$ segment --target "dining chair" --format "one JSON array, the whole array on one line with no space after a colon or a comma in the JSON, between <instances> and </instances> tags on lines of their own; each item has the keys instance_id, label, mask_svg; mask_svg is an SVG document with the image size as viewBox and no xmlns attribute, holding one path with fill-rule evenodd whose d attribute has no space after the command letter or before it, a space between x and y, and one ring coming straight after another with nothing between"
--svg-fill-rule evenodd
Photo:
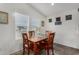
<instances>
[{"instance_id":1,"label":"dining chair","mask_svg":"<svg viewBox=\"0 0 79 59\"><path fill-rule=\"evenodd\" d=\"M37 52L37 55L40 51L39 46L39 44L37 44L38 46L38 48L34 51L33 48L37 48L33 45L33 43L28 40L28 36L27 33L22 33L23 41L23 56L25 53L27 49L27 54L29 55L31 50L32 51L36 52L35 51Z\"/></svg>"},{"instance_id":2,"label":"dining chair","mask_svg":"<svg viewBox=\"0 0 79 59\"><path fill-rule=\"evenodd\" d=\"M35 31L29 31L29 38L30 38L34 36L35 36Z\"/></svg>"},{"instance_id":3,"label":"dining chair","mask_svg":"<svg viewBox=\"0 0 79 59\"><path fill-rule=\"evenodd\" d=\"M25 54L25 49L27 49L27 54L29 54L30 53L29 48L29 43L27 33L22 33L23 41L23 54Z\"/></svg>"},{"instance_id":4,"label":"dining chair","mask_svg":"<svg viewBox=\"0 0 79 59\"><path fill-rule=\"evenodd\" d=\"M41 48L44 49L45 49L47 55L49 55L51 49L53 56L54 54L54 48L53 47L55 34L56 33L48 32L46 34L47 37L46 40L41 42Z\"/></svg>"},{"instance_id":5,"label":"dining chair","mask_svg":"<svg viewBox=\"0 0 79 59\"><path fill-rule=\"evenodd\" d=\"M49 56L49 50L51 50L53 55L54 55L54 49L53 44L54 46L54 41L55 33L48 33L48 37L47 42L45 48L46 51Z\"/></svg>"}]
</instances>

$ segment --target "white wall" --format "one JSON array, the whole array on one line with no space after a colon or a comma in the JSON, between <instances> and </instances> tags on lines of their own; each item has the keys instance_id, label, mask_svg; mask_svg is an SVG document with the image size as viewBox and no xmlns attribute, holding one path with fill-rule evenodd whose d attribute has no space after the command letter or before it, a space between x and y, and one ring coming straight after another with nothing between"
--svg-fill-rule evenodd
<instances>
[{"instance_id":1,"label":"white wall","mask_svg":"<svg viewBox=\"0 0 79 59\"><path fill-rule=\"evenodd\" d=\"M15 26L14 15L12 15L16 12L17 12L21 13L25 15L29 15L31 20L32 17L39 19L40 20L45 20L45 17L35 10L28 5L26 4L0 4L0 11L3 11L8 13L9 14L8 18L9 16L8 23L9 24L0 24L0 54L9 54L13 53L22 49L22 40L15 40Z\"/></svg>"},{"instance_id":2,"label":"white wall","mask_svg":"<svg viewBox=\"0 0 79 59\"><path fill-rule=\"evenodd\" d=\"M48 23L48 19L46 22L47 23L46 27L50 30L51 28L51 30L56 32L55 41L57 43L68 46L75 48L78 48L79 50L79 11L78 13L77 9L73 9L73 10L66 11L58 14L55 14L55 16L52 16L53 23L52 21L52 23ZM56 16L57 17L61 17L62 25L54 25L55 21ZM68 14L72 14L72 20L70 20L66 21L65 18L66 15L70 15ZM47 17L50 18L52 17Z\"/></svg>"}]
</instances>

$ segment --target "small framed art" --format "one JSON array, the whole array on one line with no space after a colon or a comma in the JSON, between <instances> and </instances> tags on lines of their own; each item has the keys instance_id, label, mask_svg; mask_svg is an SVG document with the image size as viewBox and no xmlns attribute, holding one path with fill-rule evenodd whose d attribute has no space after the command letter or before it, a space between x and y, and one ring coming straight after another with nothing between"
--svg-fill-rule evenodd
<instances>
[{"instance_id":1,"label":"small framed art","mask_svg":"<svg viewBox=\"0 0 79 59\"><path fill-rule=\"evenodd\" d=\"M8 13L0 11L0 24L8 24Z\"/></svg>"},{"instance_id":2,"label":"small framed art","mask_svg":"<svg viewBox=\"0 0 79 59\"><path fill-rule=\"evenodd\" d=\"M52 22L52 18L48 19L49 21L49 23Z\"/></svg>"},{"instance_id":3,"label":"small framed art","mask_svg":"<svg viewBox=\"0 0 79 59\"><path fill-rule=\"evenodd\" d=\"M72 20L72 15L66 15L66 20Z\"/></svg>"},{"instance_id":4,"label":"small framed art","mask_svg":"<svg viewBox=\"0 0 79 59\"><path fill-rule=\"evenodd\" d=\"M61 25L62 24L61 19L61 17L56 17L55 25Z\"/></svg>"},{"instance_id":5,"label":"small framed art","mask_svg":"<svg viewBox=\"0 0 79 59\"><path fill-rule=\"evenodd\" d=\"M44 21L41 21L41 26L44 27Z\"/></svg>"}]
</instances>

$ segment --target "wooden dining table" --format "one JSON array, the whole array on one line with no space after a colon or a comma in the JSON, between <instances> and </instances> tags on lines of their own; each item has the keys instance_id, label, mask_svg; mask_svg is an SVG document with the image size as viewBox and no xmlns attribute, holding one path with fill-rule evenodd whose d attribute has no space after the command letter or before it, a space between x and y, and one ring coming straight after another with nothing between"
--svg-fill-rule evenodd
<instances>
[{"instance_id":1,"label":"wooden dining table","mask_svg":"<svg viewBox=\"0 0 79 59\"><path fill-rule=\"evenodd\" d=\"M43 35L45 36L42 36L38 37L40 36L37 37L35 36L28 39L30 43L31 41L33 44L33 50L35 55L39 54L37 50L38 46L37 44L41 45L40 44L40 42L43 42L47 40L47 36Z\"/></svg>"}]
</instances>

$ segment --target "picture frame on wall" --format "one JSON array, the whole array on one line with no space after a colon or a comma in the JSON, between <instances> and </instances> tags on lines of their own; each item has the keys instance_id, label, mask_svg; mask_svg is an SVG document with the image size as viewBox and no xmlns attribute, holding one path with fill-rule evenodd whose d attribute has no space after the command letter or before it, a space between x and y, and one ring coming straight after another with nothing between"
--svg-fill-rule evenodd
<instances>
[{"instance_id":1,"label":"picture frame on wall","mask_svg":"<svg viewBox=\"0 0 79 59\"><path fill-rule=\"evenodd\" d=\"M61 17L56 17L55 25L61 25L62 24L61 19Z\"/></svg>"},{"instance_id":2,"label":"picture frame on wall","mask_svg":"<svg viewBox=\"0 0 79 59\"><path fill-rule=\"evenodd\" d=\"M48 19L49 23L53 22L52 21L52 18Z\"/></svg>"},{"instance_id":3,"label":"picture frame on wall","mask_svg":"<svg viewBox=\"0 0 79 59\"><path fill-rule=\"evenodd\" d=\"M1 11L0 12L0 24L8 24L8 13Z\"/></svg>"},{"instance_id":4,"label":"picture frame on wall","mask_svg":"<svg viewBox=\"0 0 79 59\"><path fill-rule=\"evenodd\" d=\"M44 21L41 21L41 26L44 27Z\"/></svg>"},{"instance_id":5,"label":"picture frame on wall","mask_svg":"<svg viewBox=\"0 0 79 59\"><path fill-rule=\"evenodd\" d=\"M72 15L66 15L65 19L66 17L66 20L72 20Z\"/></svg>"},{"instance_id":6,"label":"picture frame on wall","mask_svg":"<svg viewBox=\"0 0 79 59\"><path fill-rule=\"evenodd\" d=\"M55 25L61 25L63 23L61 22L55 22Z\"/></svg>"}]
</instances>

